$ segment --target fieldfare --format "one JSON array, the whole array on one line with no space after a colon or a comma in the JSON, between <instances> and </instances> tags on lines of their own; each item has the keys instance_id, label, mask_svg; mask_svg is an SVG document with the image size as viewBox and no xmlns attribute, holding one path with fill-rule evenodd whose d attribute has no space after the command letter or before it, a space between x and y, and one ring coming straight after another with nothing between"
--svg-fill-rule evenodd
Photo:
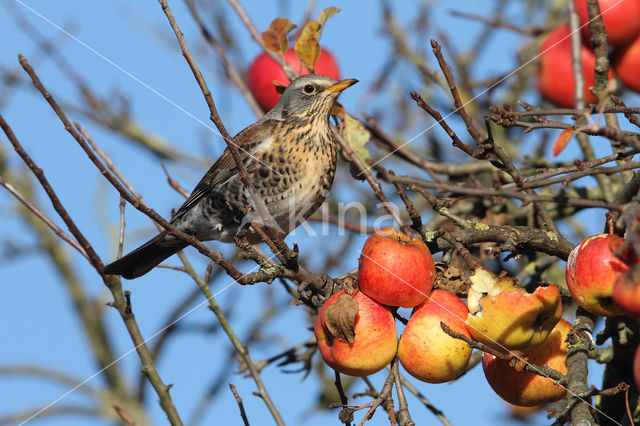
<instances>
[{"instance_id":1,"label":"fieldfare","mask_svg":"<svg viewBox=\"0 0 640 426\"><path fill-rule=\"evenodd\" d=\"M273 222L283 235L288 234L315 212L324 201L332 185L336 168L337 151L329 120L334 103L341 92L356 83L355 78L338 81L322 75L310 74L295 79L284 91L277 105L261 119L238 133L231 142L237 146L242 162L257 195L263 199ZM251 244L261 242L260 237L247 226L253 221L261 219L249 193L244 187L228 147L201 180L170 221L176 228L203 241L210 240L232 242L237 232L242 229ZM104 272L130 279L143 275L170 256L185 248L188 244L164 231L127 255L106 266Z\"/></svg>"}]
</instances>

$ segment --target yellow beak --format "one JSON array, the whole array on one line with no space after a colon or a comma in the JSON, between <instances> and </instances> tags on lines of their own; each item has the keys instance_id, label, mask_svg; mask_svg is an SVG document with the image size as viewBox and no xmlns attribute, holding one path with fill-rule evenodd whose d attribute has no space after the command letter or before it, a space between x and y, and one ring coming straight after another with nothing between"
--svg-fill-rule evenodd
<instances>
[{"instance_id":1,"label":"yellow beak","mask_svg":"<svg viewBox=\"0 0 640 426\"><path fill-rule=\"evenodd\" d=\"M325 89L323 92L334 93L340 92L350 87L358 82L358 80L356 79L345 79L339 81L335 84Z\"/></svg>"}]
</instances>

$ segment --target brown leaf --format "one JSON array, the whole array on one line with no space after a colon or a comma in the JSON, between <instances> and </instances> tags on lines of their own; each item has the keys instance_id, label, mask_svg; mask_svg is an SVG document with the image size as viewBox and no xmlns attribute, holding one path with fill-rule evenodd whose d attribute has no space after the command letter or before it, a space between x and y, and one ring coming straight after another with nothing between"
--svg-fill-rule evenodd
<instances>
[{"instance_id":1,"label":"brown leaf","mask_svg":"<svg viewBox=\"0 0 640 426\"><path fill-rule=\"evenodd\" d=\"M325 312L325 325L330 334L335 337L343 340L351 344L354 342L355 334L355 319L359 309L358 303L353 296L346 294L341 294L336 302L327 308Z\"/></svg>"},{"instance_id":2,"label":"brown leaf","mask_svg":"<svg viewBox=\"0 0 640 426\"><path fill-rule=\"evenodd\" d=\"M297 26L285 18L276 18L271 23L269 28L262 33L262 39L266 49L278 54L284 55L288 48L287 34Z\"/></svg>"},{"instance_id":3,"label":"brown leaf","mask_svg":"<svg viewBox=\"0 0 640 426\"><path fill-rule=\"evenodd\" d=\"M572 129L564 129L561 133L555 142L553 146L552 153L554 157L558 155L566 146L574 133Z\"/></svg>"}]
</instances>

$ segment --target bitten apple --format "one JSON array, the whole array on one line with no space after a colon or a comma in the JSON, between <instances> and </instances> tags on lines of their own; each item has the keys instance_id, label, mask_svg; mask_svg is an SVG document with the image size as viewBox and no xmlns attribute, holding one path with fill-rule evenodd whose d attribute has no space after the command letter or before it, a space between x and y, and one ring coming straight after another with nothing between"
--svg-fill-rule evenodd
<instances>
[{"instance_id":1,"label":"bitten apple","mask_svg":"<svg viewBox=\"0 0 640 426\"><path fill-rule=\"evenodd\" d=\"M621 315L622 311L613 301L612 297L614 283L622 273L628 269L628 264L637 261L637 256L631 252L621 253L623 259L617 257L613 254L623 245L624 240L616 235L606 234L598 234L585 239L572 250L567 261L566 270L566 278L568 287L573 299L583 308L594 315L611 316Z\"/></svg>"},{"instance_id":2,"label":"bitten apple","mask_svg":"<svg viewBox=\"0 0 640 426\"><path fill-rule=\"evenodd\" d=\"M533 293L529 293L524 289L516 286L514 278L506 277L497 277L482 267L478 267L470 277L471 284L468 294L468 302L469 314L466 322L469 330L475 339L498 350L513 349L521 350L539 345L543 342L560 319L562 311L562 307L559 290L555 285L539 286Z\"/></svg>"},{"instance_id":3,"label":"bitten apple","mask_svg":"<svg viewBox=\"0 0 640 426\"><path fill-rule=\"evenodd\" d=\"M538 90L544 98L561 107L574 108L574 98L575 84L573 75L570 34L568 25L563 25L550 32L546 37L539 50L540 54L537 76L537 84ZM586 104L598 102L596 98L588 88L594 85L594 77L595 55L591 50L583 45L580 49L580 57L585 85L584 96ZM609 80L614 76L610 71Z\"/></svg>"},{"instance_id":4,"label":"bitten apple","mask_svg":"<svg viewBox=\"0 0 640 426\"><path fill-rule=\"evenodd\" d=\"M552 379L528 372L519 372L507 362L485 352L483 358L483 368L487 381L495 392L506 401L517 406L534 406L559 400L566 394L566 388L554 384ZM521 353L523 358L526 362L537 366L546 365L566 375L566 337L572 325L565 320L560 320L544 342L540 345L534 348L526 350Z\"/></svg>"},{"instance_id":5,"label":"bitten apple","mask_svg":"<svg viewBox=\"0 0 640 426\"><path fill-rule=\"evenodd\" d=\"M386 227L370 236L363 247L359 262L359 273L358 277L360 290L380 303L391 306L414 307L426 300L433 286L435 275L435 265L429 249L422 241L397 231L390 227Z\"/></svg>"},{"instance_id":6,"label":"bitten apple","mask_svg":"<svg viewBox=\"0 0 640 426\"><path fill-rule=\"evenodd\" d=\"M342 289L327 299L319 311L314 330L319 349L322 357L329 366L342 373L353 376L367 376L380 370L390 363L396 354L397 346L397 335L394 318L388 307L382 305L357 290L352 296Z\"/></svg>"},{"instance_id":7,"label":"bitten apple","mask_svg":"<svg viewBox=\"0 0 640 426\"><path fill-rule=\"evenodd\" d=\"M265 112L272 109L278 101L280 97L273 83L275 81L288 85L289 81L279 64L270 57L267 53L263 52L255 58L249 67L247 73L248 87L258 103ZM323 48L316 62L314 72L320 74L339 80L340 74L338 64L334 56L327 50ZM294 48L289 48L284 56L287 63L296 71L301 75L309 74L309 72L301 63L295 53Z\"/></svg>"},{"instance_id":8,"label":"bitten apple","mask_svg":"<svg viewBox=\"0 0 640 426\"><path fill-rule=\"evenodd\" d=\"M464 321L469 311L463 301L451 292L436 289L432 291L428 299L423 303L415 308L401 336L398 348L399 359L405 370L418 379L430 383L442 383L455 379L463 373L467 367L472 350L464 341L453 338L442 330L440 323L443 322L456 331L471 338Z\"/></svg>"},{"instance_id":9,"label":"bitten apple","mask_svg":"<svg viewBox=\"0 0 640 426\"><path fill-rule=\"evenodd\" d=\"M619 46L627 44L640 34L640 0L599 0L600 11L607 35L607 41L609 45L615 46ZM575 0L576 10L579 17L584 44L589 44L591 34L588 23L589 19L586 0Z\"/></svg>"}]
</instances>

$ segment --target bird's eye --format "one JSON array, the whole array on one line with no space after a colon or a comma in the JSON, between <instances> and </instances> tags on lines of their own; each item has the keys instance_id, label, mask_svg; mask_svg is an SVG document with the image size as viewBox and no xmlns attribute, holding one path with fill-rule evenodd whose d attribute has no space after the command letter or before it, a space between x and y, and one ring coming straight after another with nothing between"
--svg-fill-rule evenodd
<instances>
[{"instance_id":1,"label":"bird's eye","mask_svg":"<svg viewBox=\"0 0 640 426\"><path fill-rule=\"evenodd\" d=\"M316 90L315 86L311 85L312 84L308 84L303 87L303 89L304 93L309 94L313 94L315 91Z\"/></svg>"}]
</instances>

